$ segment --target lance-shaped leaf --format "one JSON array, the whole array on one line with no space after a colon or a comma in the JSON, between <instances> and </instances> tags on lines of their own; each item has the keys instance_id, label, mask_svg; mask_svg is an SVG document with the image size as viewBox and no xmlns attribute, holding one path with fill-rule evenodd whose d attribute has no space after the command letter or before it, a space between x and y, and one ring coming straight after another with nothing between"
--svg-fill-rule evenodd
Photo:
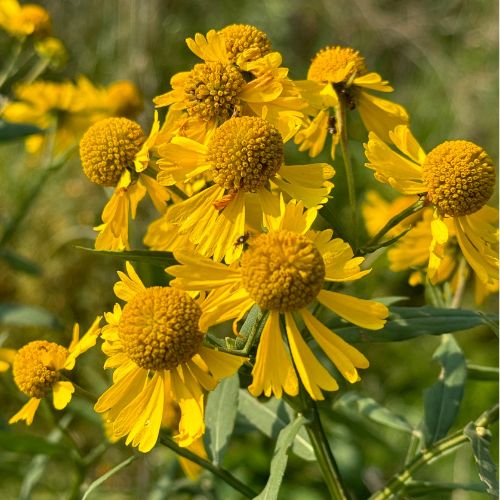
<instances>
[{"instance_id":1,"label":"lance-shaped leaf","mask_svg":"<svg viewBox=\"0 0 500 500\"><path fill-rule=\"evenodd\" d=\"M486 486L488 492L496 498L499 496L499 488L496 471L496 466L493 460L489 449L491 442L491 435L488 429L482 427L478 427L474 422L470 422L464 429L464 435L470 440L472 447L474 456L478 469L479 476L481 480Z\"/></svg>"},{"instance_id":2,"label":"lance-shaped leaf","mask_svg":"<svg viewBox=\"0 0 500 500\"><path fill-rule=\"evenodd\" d=\"M290 423L280 431L274 453L270 468L270 474L264 490L254 500L273 500L278 498L279 491L283 478L287 464L289 451L297 434L306 421L305 416L298 415L294 421Z\"/></svg>"},{"instance_id":3,"label":"lance-shaped leaf","mask_svg":"<svg viewBox=\"0 0 500 500\"><path fill-rule=\"evenodd\" d=\"M233 376L222 380L214 391L210 392L208 397L205 416L206 430L206 440L211 458L212 462L217 466L221 463L231 435L233 430L238 408L239 380L237 373Z\"/></svg>"},{"instance_id":4,"label":"lance-shaped leaf","mask_svg":"<svg viewBox=\"0 0 500 500\"><path fill-rule=\"evenodd\" d=\"M456 419L463 396L465 382L467 375L467 369L464 356L459 346L451 335L442 336L440 345L433 355L433 360L438 360L442 367L438 380L435 384L424 392L424 436L426 445L429 446L446 435Z\"/></svg>"},{"instance_id":5,"label":"lance-shaped leaf","mask_svg":"<svg viewBox=\"0 0 500 500\"><path fill-rule=\"evenodd\" d=\"M58 319L52 314L46 310L40 307L17 304L0 304L0 324L3 325L23 327L38 327L61 330L62 329L62 325Z\"/></svg>"},{"instance_id":6,"label":"lance-shaped leaf","mask_svg":"<svg viewBox=\"0 0 500 500\"><path fill-rule=\"evenodd\" d=\"M9 141L26 137L30 135L44 133L43 129L40 129L39 127L29 124L13 123L0 120L0 142Z\"/></svg>"},{"instance_id":7,"label":"lance-shaped leaf","mask_svg":"<svg viewBox=\"0 0 500 500\"><path fill-rule=\"evenodd\" d=\"M413 429L404 417L398 415L381 405L372 398L361 395L354 391L351 391L344 394L335 401L334 406L335 410L346 410L349 412L355 412L363 416L372 421L400 431L412 433Z\"/></svg>"},{"instance_id":8,"label":"lance-shaped leaf","mask_svg":"<svg viewBox=\"0 0 500 500\"><path fill-rule=\"evenodd\" d=\"M249 394L247 390L241 389L239 399L239 405L238 409L241 415L251 424L257 429L267 436L274 439L278 436L279 432L292 422L294 415L293 410L282 400L271 398L267 402L263 403ZM316 459L313 448L304 428L301 428L296 435L293 443L292 450L296 455L305 460L312 461Z\"/></svg>"},{"instance_id":9,"label":"lance-shaped leaf","mask_svg":"<svg viewBox=\"0 0 500 500\"><path fill-rule=\"evenodd\" d=\"M413 307L405 307L391 306L390 314L383 329L372 331L348 324L337 318L326 321L327 326L349 343L364 342L385 342L402 341L425 335L439 335L466 330L482 325L486 325L492 327L496 319L495 315L487 315L477 311L461 309L435 308L431 306Z\"/></svg>"},{"instance_id":10,"label":"lance-shaped leaf","mask_svg":"<svg viewBox=\"0 0 500 500\"><path fill-rule=\"evenodd\" d=\"M91 252L99 255L111 257L134 262L145 262L152 265L164 268L176 264L177 262L174 258L172 252L145 250L116 251L98 250L85 247L77 246L78 249Z\"/></svg>"}]
</instances>

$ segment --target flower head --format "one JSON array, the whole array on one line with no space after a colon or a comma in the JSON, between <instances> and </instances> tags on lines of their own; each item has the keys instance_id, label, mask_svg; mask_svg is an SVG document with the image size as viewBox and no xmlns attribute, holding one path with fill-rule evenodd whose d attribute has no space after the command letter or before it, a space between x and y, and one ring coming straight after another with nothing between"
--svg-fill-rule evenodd
<instances>
[{"instance_id":1,"label":"flower head","mask_svg":"<svg viewBox=\"0 0 500 500\"><path fill-rule=\"evenodd\" d=\"M158 180L161 184L167 186L188 181L204 173L215 183L188 199L169 208L165 221L177 225L180 235L186 235L203 255L213 256L216 261L225 258L227 262L235 261L241 253L241 246L235 244L238 238L246 232L246 224L259 229L263 215L279 214L279 192L285 193L292 198L303 200L307 207L317 206L325 202L333 186L328 180L335 174L333 168L325 163L289 166L283 164L284 148L282 137L275 126L260 117L243 116L230 118L211 134L206 144L184 137L173 138L171 143L161 145L158 150L160 156Z\"/></svg>"},{"instance_id":2,"label":"flower head","mask_svg":"<svg viewBox=\"0 0 500 500\"><path fill-rule=\"evenodd\" d=\"M498 230L493 222L498 216L491 216L491 212L498 214L496 210L485 205L493 193L496 175L492 161L483 148L468 141L447 141L434 148L430 153L426 154L414 138L407 126L398 126L389 134L392 142L400 152L395 151L375 134L371 133L364 150L368 160L367 167L375 171L376 179L392 186L404 194L418 194L425 195L428 203L434 205L434 213L430 228L432 236L430 247L428 267L428 277L433 281L445 262L445 247L450 239L454 235L465 258L476 274L478 279L489 289L494 289L498 284ZM453 227L449 229L450 222Z\"/></svg>"},{"instance_id":3,"label":"flower head","mask_svg":"<svg viewBox=\"0 0 500 500\"><path fill-rule=\"evenodd\" d=\"M20 5L17 0L3 0L0 3L0 26L14 36L23 37L30 35L38 37L44 37L50 35L51 29L51 21L49 13L42 6L35 4L26 4Z\"/></svg>"},{"instance_id":4,"label":"flower head","mask_svg":"<svg viewBox=\"0 0 500 500\"><path fill-rule=\"evenodd\" d=\"M10 425L20 420L24 420L30 426L41 400L52 393L54 407L60 410L66 407L70 401L75 388L71 382L63 379L63 370L73 370L76 358L95 344L100 331L99 324L102 317L97 317L93 324L80 340L78 323L74 327L72 341L68 349L56 343L43 340L32 341L17 351L12 360L12 364L14 380L20 391L31 398L21 409L18 413L9 420Z\"/></svg>"},{"instance_id":5,"label":"flower head","mask_svg":"<svg viewBox=\"0 0 500 500\"><path fill-rule=\"evenodd\" d=\"M175 252L175 257L182 264L167 268L167 272L176 277L170 284L186 290L209 291L200 323L207 326L231 319L240 320L255 304L268 313L259 343L252 373L253 381L249 388L251 394L281 397L283 393L295 396L298 392L298 377L313 399L323 399L323 390L331 391L339 388L337 382L319 362L302 336L298 325L302 322L317 344L346 379L352 383L359 380L358 368L368 368L368 361L361 353L344 341L312 315L307 307L318 302L348 321L365 328L377 330L383 327L389 310L381 303L360 299L324 289L324 282L346 282L362 278L370 271L359 269L364 258L354 257L350 246L339 238L332 239L332 230L318 232L310 229L317 213L315 208L304 211L303 203L292 201L286 207L282 203L280 216L265 220L268 232L248 239L248 247L239 263L228 266L182 251ZM281 329L280 316L284 316L285 332Z\"/></svg>"},{"instance_id":6,"label":"flower head","mask_svg":"<svg viewBox=\"0 0 500 500\"><path fill-rule=\"evenodd\" d=\"M231 24L218 32L225 38L225 45L229 60L237 64L241 61L247 61L256 60L263 57L271 52L271 43L266 34L254 26L241 24Z\"/></svg>"},{"instance_id":7,"label":"flower head","mask_svg":"<svg viewBox=\"0 0 500 500\"><path fill-rule=\"evenodd\" d=\"M180 406L180 416L178 432L175 438L181 446L190 446L204 434L204 397L205 391L214 389L220 379L235 373L242 362L242 358L213 351L203 346L204 333L199 323L203 308L203 301L193 299L187 292L167 287L145 287L131 265L127 262L127 274L119 272L120 280L115 286L116 295L127 302L123 308L116 304L113 312L105 315L108 324L103 329L103 350L108 357L104 368L115 368L112 385L99 399L95 406L96 412L105 413L110 434L114 439L127 436L126 443L138 447L139 451L146 452L152 449L156 443L162 421L167 420L174 402Z\"/></svg>"}]
</instances>

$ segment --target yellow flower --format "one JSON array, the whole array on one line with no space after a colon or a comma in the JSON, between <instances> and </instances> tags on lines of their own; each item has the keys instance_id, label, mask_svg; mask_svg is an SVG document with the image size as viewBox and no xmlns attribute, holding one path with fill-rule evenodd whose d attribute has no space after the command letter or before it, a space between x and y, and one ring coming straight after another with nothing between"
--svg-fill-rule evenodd
<instances>
[{"instance_id":1,"label":"yellow flower","mask_svg":"<svg viewBox=\"0 0 500 500\"><path fill-rule=\"evenodd\" d=\"M288 166L283 164L284 149L282 137L274 126L262 118L245 116L231 118L215 130L207 144L183 137L172 138L171 143L161 145L158 150L160 157L158 179L159 183L166 186L185 181L206 172L215 183L194 196L169 208L166 221L177 225L181 234L188 234L191 241L196 244L198 253L220 260L225 257L227 262L233 262L241 253L241 246L235 245L236 240L245 233L246 224L260 229L263 215L279 215L279 196L275 191L287 193L291 198L303 200L306 207L313 207L326 202L333 185L329 180L334 174L333 168L325 163Z\"/></svg>"},{"instance_id":2,"label":"yellow flower","mask_svg":"<svg viewBox=\"0 0 500 500\"><path fill-rule=\"evenodd\" d=\"M51 20L48 12L42 6L35 4L28 4L20 5L17 0L0 0L0 27L15 36L22 37L33 35L38 37L42 37L50 35L51 29Z\"/></svg>"},{"instance_id":3,"label":"yellow flower","mask_svg":"<svg viewBox=\"0 0 500 500\"><path fill-rule=\"evenodd\" d=\"M359 380L358 368L368 368L368 360L356 349L348 344L314 317L308 309L311 304L318 302L346 320L364 328L376 330L383 327L389 310L383 304L323 289L324 282L346 282L359 279L370 271L360 269L363 257L355 258L349 245L340 239L332 239L332 230L316 231L310 229L317 213L316 209L303 210L303 204L294 200L284 207L280 216L267 218L265 225L269 232L248 238L248 247L239 263L227 266L193 254L174 252L175 258L182 264L167 268L167 272L176 277L170 284L186 290L210 291L200 323L207 326L235 318L235 324L255 304L269 313L263 328L252 373L253 381L248 390L255 396L273 394L279 398L284 393L294 396L298 394L298 380L295 369L308 393L316 400L323 399L322 390L332 391L338 389L338 383L318 361L300 333L298 324L304 324L314 340L346 379L352 383ZM282 337L283 318L291 359Z\"/></svg>"},{"instance_id":4,"label":"yellow flower","mask_svg":"<svg viewBox=\"0 0 500 500\"><path fill-rule=\"evenodd\" d=\"M407 126L401 125L390 133L390 139L401 153L395 152L374 133L370 133L369 140L365 147L365 151L368 162L366 166L375 171L375 179L390 185L406 195L426 194L427 201L434 206L433 219L430 224L432 239L430 245L428 268L428 277L432 281L445 263L444 257L446 245L454 232L461 251L465 258L476 274L480 282L490 290L498 285L498 229L494 221L498 219L498 210L485 206L494 191L496 175L492 160L482 148L471 142L460 140L443 142L426 155L413 136Z\"/></svg>"},{"instance_id":5,"label":"yellow flower","mask_svg":"<svg viewBox=\"0 0 500 500\"><path fill-rule=\"evenodd\" d=\"M51 67L58 69L62 68L66 63L68 58L68 54L64 45L60 39L52 37L48 37L36 42L34 46L35 50L39 57L48 61Z\"/></svg>"},{"instance_id":6,"label":"yellow flower","mask_svg":"<svg viewBox=\"0 0 500 500\"><path fill-rule=\"evenodd\" d=\"M55 343L42 340L30 342L23 347L12 357L11 352L3 353L10 355L13 370L14 380L20 391L31 398L9 421L9 425L23 420L30 426L42 398L48 397L52 392L53 406L59 410L64 409L70 401L75 388L71 382L63 379L62 370L73 370L76 358L95 345L100 332L99 324L101 320L100 315L81 339L79 337L79 325L75 324L71 343L68 348ZM6 362L6 356L3 356L3 361Z\"/></svg>"},{"instance_id":7,"label":"yellow flower","mask_svg":"<svg viewBox=\"0 0 500 500\"><path fill-rule=\"evenodd\" d=\"M282 58L278 52L269 52L270 47L264 34L255 28L232 25L218 32L212 30L208 32L206 38L199 33L186 40L188 47L205 62L194 65L193 70L175 74L171 80L172 90L153 99L157 106L169 106L178 110L187 110L191 121L202 124L207 132L233 116L247 115L265 118L277 127L286 142L294 135L300 126L303 118L301 111L306 105L294 83L287 77L288 69L281 66ZM249 46L248 51L244 49L245 44Z\"/></svg>"},{"instance_id":8,"label":"yellow flower","mask_svg":"<svg viewBox=\"0 0 500 500\"><path fill-rule=\"evenodd\" d=\"M111 435L117 438L127 436L126 443L138 448L142 452L147 452L155 446L161 424L166 412L170 412L172 400L180 406L179 432L174 437L180 446L189 446L204 434L204 392L215 388L219 380L236 372L242 363L242 358L214 351L203 346L204 334L198 323L204 306L202 300L195 301L190 295L180 290L168 287L145 287L131 265L127 263L127 274L119 272L120 281L114 285L115 294L127 303L123 308L116 304L112 312L105 314L107 324L103 329L103 350L108 357L104 368L115 368L112 385L99 399L95 406L97 412L106 413L108 423L112 426Z\"/></svg>"},{"instance_id":9,"label":"yellow flower","mask_svg":"<svg viewBox=\"0 0 500 500\"><path fill-rule=\"evenodd\" d=\"M157 183L157 181L146 173L149 163L151 150L155 145L159 129L158 118L156 112L150 136L146 138L139 124L126 118L107 118L96 123L86 131L80 143L80 155L84 172L93 183L116 188L103 210L102 217L103 224L94 229L100 232L95 243L96 249L120 251L129 247L128 236L129 213L134 220L138 204L144 197L148 193L156 209L161 213L166 210L166 201L169 197L168 191Z\"/></svg>"},{"instance_id":10,"label":"yellow flower","mask_svg":"<svg viewBox=\"0 0 500 500\"><path fill-rule=\"evenodd\" d=\"M144 109L143 99L136 85L130 81L126 80L114 82L108 86L106 90L107 92L108 105L112 115L133 119Z\"/></svg>"},{"instance_id":11,"label":"yellow flower","mask_svg":"<svg viewBox=\"0 0 500 500\"><path fill-rule=\"evenodd\" d=\"M339 141L341 124L338 115L339 97L345 100L350 110L357 109L367 130L376 132L380 137L387 139L389 131L401 124L408 122L408 114L402 106L372 95L367 91L392 92L393 88L378 74L367 70L365 61L358 51L346 47L334 46L322 49L315 55L308 70L307 81L297 82L303 97L310 103L307 113L312 117L305 122L302 130L297 133L294 140L299 146L299 151L308 151L311 157L317 156L323 149L328 134L332 135L331 157L335 156L335 146Z\"/></svg>"}]
</instances>

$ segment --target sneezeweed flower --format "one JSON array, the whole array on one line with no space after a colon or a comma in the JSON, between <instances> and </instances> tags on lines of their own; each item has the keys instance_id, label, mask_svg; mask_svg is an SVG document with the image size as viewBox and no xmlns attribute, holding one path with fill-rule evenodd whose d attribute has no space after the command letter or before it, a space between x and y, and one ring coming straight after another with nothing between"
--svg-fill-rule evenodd
<instances>
[{"instance_id":1,"label":"sneezeweed flower","mask_svg":"<svg viewBox=\"0 0 500 500\"><path fill-rule=\"evenodd\" d=\"M283 210L279 217L266 219L268 232L248 239L248 248L243 255L240 263L227 266L193 254L174 252L175 258L181 265L172 266L165 270L176 278L170 284L185 290L211 291L206 300L206 308L202 317L202 324L218 323L235 318L238 322L255 303L264 311L269 311L261 336L252 373L253 381L248 390L255 396L273 394L279 398L285 393L293 396L298 394L298 380L296 370L304 387L313 399L323 399L323 390L329 391L338 390L338 383L319 362L299 331L298 320L303 323L321 349L349 382L353 383L359 380L358 368L367 368L369 364L365 356L330 330L311 314L309 307L318 302L346 320L364 328L376 330L384 326L388 311L383 304L323 289L325 282L347 282L360 279L371 270L361 270L362 257L355 258L349 245L338 238L332 239L332 230L316 231L310 229L317 213L316 209L304 210L303 204L292 201ZM282 336L281 319L285 320L286 339L291 353L291 359Z\"/></svg>"},{"instance_id":2,"label":"sneezeweed flower","mask_svg":"<svg viewBox=\"0 0 500 500\"><path fill-rule=\"evenodd\" d=\"M96 249L107 250L122 250L129 247L128 234L129 213L134 220L138 204L148 193L156 209L161 213L166 210L166 201L169 197L167 190L158 184L156 180L147 174L151 151L154 147L159 128L158 119L156 113L150 136L146 138L139 124L126 118L112 117L98 122L88 129L80 143L80 155L84 173L92 182L104 186L116 188L102 212L103 224L95 228L99 233L95 243Z\"/></svg>"},{"instance_id":3,"label":"sneezeweed flower","mask_svg":"<svg viewBox=\"0 0 500 500\"><path fill-rule=\"evenodd\" d=\"M17 0L2 0L0 3L0 27L12 35L18 37L23 38L30 35L41 38L50 35L51 29L51 21L49 13L41 6L36 4L26 4L20 5Z\"/></svg>"},{"instance_id":4,"label":"sneezeweed flower","mask_svg":"<svg viewBox=\"0 0 500 500\"><path fill-rule=\"evenodd\" d=\"M399 124L408 123L408 114L402 106L372 95L367 91L392 92L393 88L375 72L368 72L364 57L357 51L349 47L333 46L320 50L313 59L308 70L307 81L298 83L299 88L309 104L307 113L312 117L305 122L303 128L295 135L295 143L300 145L299 151L308 151L311 157L315 157L323 150L328 133L332 136L331 157L335 157L335 147L339 140L342 126L338 118L339 97L345 100L350 110L357 109L367 130L376 132L380 137L387 139L389 132Z\"/></svg>"},{"instance_id":5,"label":"sneezeweed flower","mask_svg":"<svg viewBox=\"0 0 500 500\"><path fill-rule=\"evenodd\" d=\"M203 125L207 133L233 116L247 115L265 118L276 126L286 142L296 133L303 119L301 111L306 105L294 83L287 77L288 69L281 66L282 58L278 52L269 52L270 45L266 35L252 26L232 25L218 32L214 30L209 31L206 37L198 33L195 38L186 40L188 48L205 62L194 65L192 70L175 74L171 80L172 90L153 99L157 106L169 106L174 109L187 111L191 121Z\"/></svg>"},{"instance_id":6,"label":"sneezeweed flower","mask_svg":"<svg viewBox=\"0 0 500 500\"><path fill-rule=\"evenodd\" d=\"M400 152L396 152L372 132L364 149L368 160L366 166L375 171L376 179L391 186L406 195L425 194L428 203L434 207L433 218L430 224L431 239L428 265L428 278L433 281L436 275L443 272L441 268L445 265L446 246L454 233L461 252L481 283L488 289L494 289L498 284L498 230L494 221L498 219L498 210L485 205L493 193L496 176L492 161L483 148L471 142L462 140L447 141L437 146L428 154L424 152L411 133L407 126L398 126L390 135L390 139Z\"/></svg>"},{"instance_id":7,"label":"sneezeweed flower","mask_svg":"<svg viewBox=\"0 0 500 500\"><path fill-rule=\"evenodd\" d=\"M80 340L79 333L79 325L75 323L71 344L66 348L56 343L43 340L32 341L18 350L12 362L14 381L21 392L30 397L29 401L9 420L9 424L24 420L27 425L31 424L42 399L52 394L53 406L59 410L64 409L69 403L75 390L74 385L68 380L64 380L63 370L72 370L75 365L76 358L95 345L100 332L99 324L101 320L100 315Z\"/></svg>"},{"instance_id":8,"label":"sneezeweed flower","mask_svg":"<svg viewBox=\"0 0 500 500\"><path fill-rule=\"evenodd\" d=\"M191 241L197 245L197 251L218 261L225 257L227 263L234 261L241 253L242 248L234 243L244 232L247 224L259 229L262 223L262 216L279 215L279 192L285 193L292 198L303 200L307 207L317 206L326 202L333 185L329 180L334 174L333 168L325 163L288 166L284 164L284 149L282 137L276 127L262 118L245 116L231 118L217 128L207 145L188 138L178 137L159 147L158 176L159 183L166 186L186 181L197 175L208 173L214 184L190 198L169 208L166 218L168 222L176 224L180 234L188 234Z\"/></svg>"},{"instance_id":9,"label":"sneezeweed flower","mask_svg":"<svg viewBox=\"0 0 500 500\"><path fill-rule=\"evenodd\" d=\"M38 56L42 59L47 61L50 67L57 70L62 68L66 63L68 59L68 54L62 41L54 37L47 37L34 43L34 48Z\"/></svg>"},{"instance_id":10,"label":"sneezeweed flower","mask_svg":"<svg viewBox=\"0 0 500 500\"><path fill-rule=\"evenodd\" d=\"M113 312L105 314L107 324L103 329L103 351L108 357L104 368L115 368L112 386L100 397L95 406L97 412L106 413L112 436L119 438L126 436L126 445L131 444L142 452L148 452L155 446L162 421L171 409L172 401L179 405L180 411L178 432L174 437L180 446L188 447L204 434L204 401L205 391L214 390L219 380L235 373L242 363L243 358L211 350L203 346L204 334L198 323L203 310L203 299L194 300L188 293L169 287L145 287L131 265L127 263L127 274L119 272L120 280L114 287L115 295L126 302L123 308L116 303Z\"/></svg>"}]
</instances>

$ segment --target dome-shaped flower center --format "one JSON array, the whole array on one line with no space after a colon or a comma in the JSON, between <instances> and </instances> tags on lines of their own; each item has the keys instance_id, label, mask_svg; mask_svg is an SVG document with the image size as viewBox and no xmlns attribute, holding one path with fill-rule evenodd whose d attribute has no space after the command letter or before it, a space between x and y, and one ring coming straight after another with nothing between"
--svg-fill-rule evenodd
<instances>
[{"instance_id":1,"label":"dome-shaped flower center","mask_svg":"<svg viewBox=\"0 0 500 500\"><path fill-rule=\"evenodd\" d=\"M323 259L317 248L306 236L285 230L263 234L250 240L250 248L243 254L241 266L242 283L252 299L263 309L285 311L295 310L306 306L316 297L323 285L325 274L325 267Z\"/></svg>"},{"instance_id":2,"label":"dome-shaped flower center","mask_svg":"<svg viewBox=\"0 0 500 500\"><path fill-rule=\"evenodd\" d=\"M113 117L99 121L90 127L84 135L80 143L80 155L84 173L92 182L106 186L116 186L125 168L133 168L133 162L136 155L145 140L145 136L139 124L126 118Z\"/></svg>"},{"instance_id":3,"label":"dome-shaped flower center","mask_svg":"<svg viewBox=\"0 0 500 500\"><path fill-rule=\"evenodd\" d=\"M283 140L277 129L263 118L243 116L231 118L217 129L208 147L208 160L211 164L211 173L215 182L221 186L231 191L243 190L249 192L257 192L280 168L283 161Z\"/></svg>"},{"instance_id":4,"label":"dome-shaped flower center","mask_svg":"<svg viewBox=\"0 0 500 500\"><path fill-rule=\"evenodd\" d=\"M234 24L226 27L219 32L226 38L226 48L231 61L235 62L238 56L244 52L248 55L247 59L252 61L262 57L271 51L271 44L266 34L255 27L250 25L238 24Z\"/></svg>"},{"instance_id":5,"label":"dome-shaped flower center","mask_svg":"<svg viewBox=\"0 0 500 500\"><path fill-rule=\"evenodd\" d=\"M482 208L493 194L496 178L495 169L491 159L483 148L471 142L462 140L447 141L439 145L428 154L423 164L423 180L428 190L428 198L438 209L441 214L454 217L471 214Z\"/></svg>"},{"instance_id":6,"label":"dome-shaped flower center","mask_svg":"<svg viewBox=\"0 0 500 500\"><path fill-rule=\"evenodd\" d=\"M231 117L240 100L238 96L246 83L240 71L233 65L226 65L219 62L209 62L195 65L186 79L184 89L187 111L192 116L196 116L207 121L214 119L224 121Z\"/></svg>"},{"instance_id":7,"label":"dome-shaped flower center","mask_svg":"<svg viewBox=\"0 0 500 500\"><path fill-rule=\"evenodd\" d=\"M53 386L60 379L60 364L62 364L68 355L67 349L55 343L46 341L34 341L27 344L18 351L13 363L13 370L14 380L19 389L28 396L40 399L46 396ZM58 364L58 360L63 362Z\"/></svg>"},{"instance_id":8,"label":"dome-shaped flower center","mask_svg":"<svg viewBox=\"0 0 500 500\"><path fill-rule=\"evenodd\" d=\"M312 61L308 71L308 79L320 82L339 83L346 83L355 74L359 76L366 74L367 70L364 59L359 52L351 48L336 46L331 47L327 47L319 51L315 56Z\"/></svg>"},{"instance_id":9,"label":"dome-shaped flower center","mask_svg":"<svg viewBox=\"0 0 500 500\"><path fill-rule=\"evenodd\" d=\"M202 312L197 303L185 292L174 288L157 286L148 288L138 293L125 305L119 323L119 335L124 349L129 358L142 368L154 370L173 369L177 366L190 360L198 351L203 339L203 333L199 331L198 322Z\"/></svg>"}]
</instances>

